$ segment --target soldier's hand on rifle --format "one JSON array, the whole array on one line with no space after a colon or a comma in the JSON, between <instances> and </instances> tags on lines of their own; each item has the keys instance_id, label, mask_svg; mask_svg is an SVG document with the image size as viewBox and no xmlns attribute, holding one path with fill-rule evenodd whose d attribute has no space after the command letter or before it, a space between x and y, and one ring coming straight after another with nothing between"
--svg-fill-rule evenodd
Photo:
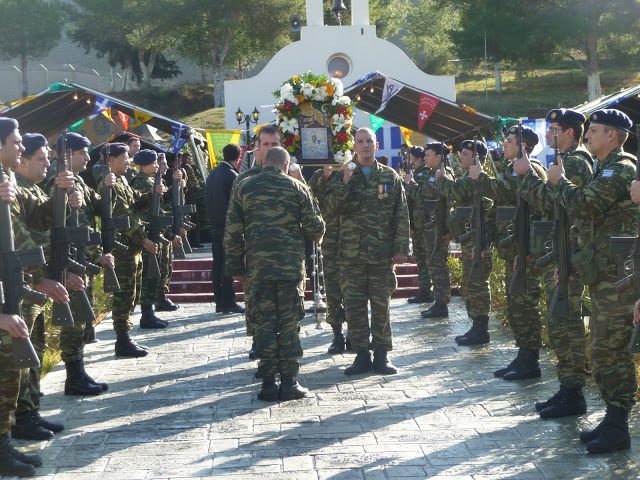
<instances>
[{"instance_id":1,"label":"soldier's hand on rifle","mask_svg":"<svg viewBox=\"0 0 640 480\"><path fill-rule=\"evenodd\" d=\"M112 254L108 253L101 256L99 261L100 265L106 268L114 269L115 267L115 260Z\"/></svg>"},{"instance_id":2,"label":"soldier's hand on rifle","mask_svg":"<svg viewBox=\"0 0 640 480\"><path fill-rule=\"evenodd\" d=\"M443 175L446 173L444 163L441 163L440 167L435 173L435 177L436 181Z\"/></svg>"},{"instance_id":3,"label":"soldier's hand on rifle","mask_svg":"<svg viewBox=\"0 0 640 480\"><path fill-rule=\"evenodd\" d=\"M165 189L161 182L160 184L158 184L156 188L156 192L162 195L165 193Z\"/></svg>"},{"instance_id":4,"label":"soldier's hand on rifle","mask_svg":"<svg viewBox=\"0 0 640 480\"><path fill-rule=\"evenodd\" d=\"M640 300L639 300L635 303L634 312L634 325L640 324Z\"/></svg>"},{"instance_id":5,"label":"soldier's hand on rifle","mask_svg":"<svg viewBox=\"0 0 640 480\"><path fill-rule=\"evenodd\" d=\"M180 169L176 169L173 175L174 180L175 179L182 180L183 178L182 170Z\"/></svg>"},{"instance_id":6,"label":"soldier's hand on rifle","mask_svg":"<svg viewBox=\"0 0 640 480\"><path fill-rule=\"evenodd\" d=\"M558 155L557 162L559 163L549 165L547 174L548 178L548 181L554 185L558 183L560 179L565 177L565 171L562 158Z\"/></svg>"},{"instance_id":7,"label":"soldier's hand on rifle","mask_svg":"<svg viewBox=\"0 0 640 480\"><path fill-rule=\"evenodd\" d=\"M74 175L71 171L66 170L59 173L56 177L55 184L59 187L69 191L73 190L75 180Z\"/></svg>"},{"instance_id":8,"label":"soldier's hand on rifle","mask_svg":"<svg viewBox=\"0 0 640 480\"><path fill-rule=\"evenodd\" d=\"M407 256L402 254L395 254L393 258L393 263L396 264L402 264L406 262L407 260Z\"/></svg>"},{"instance_id":9,"label":"soldier's hand on rifle","mask_svg":"<svg viewBox=\"0 0 640 480\"><path fill-rule=\"evenodd\" d=\"M83 203L83 199L81 193L79 192L73 192L73 193L69 195L68 200L69 206L73 208L78 208L82 207Z\"/></svg>"},{"instance_id":10,"label":"soldier's hand on rifle","mask_svg":"<svg viewBox=\"0 0 640 480\"><path fill-rule=\"evenodd\" d=\"M525 175L531 168L531 164L528 153L523 149L523 156L518 158L514 160L513 164L514 172L520 175Z\"/></svg>"},{"instance_id":11,"label":"soldier's hand on rifle","mask_svg":"<svg viewBox=\"0 0 640 480\"><path fill-rule=\"evenodd\" d=\"M409 184L413 179L413 173L411 172L404 174L404 178L403 180L405 184Z\"/></svg>"},{"instance_id":12,"label":"soldier's hand on rifle","mask_svg":"<svg viewBox=\"0 0 640 480\"><path fill-rule=\"evenodd\" d=\"M187 231L184 227L181 227L180 230L180 235L183 236L187 236L188 232Z\"/></svg>"},{"instance_id":13,"label":"soldier's hand on rifle","mask_svg":"<svg viewBox=\"0 0 640 480\"><path fill-rule=\"evenodd\" d=\"M182 246L183 243L182 238L181 236L175 236L173 240L172 239L173 245L177 247Z\"/></svg>"},{"instance_id":14,"label":"soldier's hand on rifle","mask_svg":"<svg viewBox=\"0 0 640 480\"><path fill-rule=\"evenodd\" d=\"M108 187L112 187L116 184L117 178L115 174L113 173L109 173L105 178L104 182Z\"/></svg>"},{"instance_id":15,"label":"soldier's hand on rifle","mask_svg":"<svg viewBox=\"0 0 640 480\"><path fill-rule=\"evenodd\" d=\"M331 174L333 170L333 167L329 165L328 166L324 166L323 175L324 179L327 180Z\"/></svg>"},{"instance_id":16,"label":"soldier's hand on rifle","mask_svg":"<svg viewBox=\"0 0 640 480\"><path fill-rule=\"evenodd\" d=\"M39 284L35 285L35 290L46 295L52 299L56 303L66 304L70 301L68 292L64 286L58 282L54 280L48 279L43 279Z\"/></svg>"},{"instance_id":17,"label":"soldier's hand on rifle","mask_svg":"<svg viewBox=\"0 0 640 480\"><path fill-rule=\"evenodd\" d=\"M18 315L4 314L0 314L0 329L5 330L14 337L21 338L25 338L29 337L29 333L28 328L26 324Z\"/></svg>"},{"instance_id":18,"label":"soldier's hand on rifle","mask_svg":"<svg viewBox=\"0 0 640 480\"><path fill-rule=\"evenodd\" d=\"M482 165L478 161L476 164L472 164L469 169L469 175L473 180L477 180L480 175L483 171Z\"/></svg>"},{"instance_id":19,"label":"soldier's hand on rifle","mask_svg":"<svg viewBox=\"0 0 640 480\"><path fill-rule=\"evenodd\" d=\"M636 180L633 180L631 185L630 192L631 198L634 203L639 204L640 204L640 182Z\"/></svg>"},{"instance_id":20,"label":"soldier's hand on rifle","mask_svg":"<svg viewBox=\"0 0 640 480\"><path fill-rule=\"evenodd\" d=\"M10 181L6 181L0 184L0 198L6 202L11 203L15 201L16 195L16 190Z\"/></svg>"},{"instance_id":21,"label":"soldier's hand on rifle","mask_svg":"<svg viewBox=\"0 0 640 480\"><path fill-rule=\"evenodd\" d=\"M158 251L158 247L156 243L149 239L147 237L143 242L142 246L150 253L155 255Z\"/></svg>"},{"instance_id":22,"label":"soldier's hand on rifle","mask_svg":"<svg viewBox=\"0 0 640 480\"><path fill-rule=\"evenodd\" d=\"M554 279L555 285L558 285L559 283L559 272L557 268L554 272ZM575 281L576 279L575 275L569 275L568 278L571 281Z\"/></svg>"},{"instance_id":23,"label":"soldier's hand on rifle","mask_svg":"<svg viewBox=\"0 0 640 480\"><path fill-rule=\"evenodd\" d=\"M66 281L66 286L69 290L78 291L84 290L85 286L83 279L79 276L71 272L67 272Z\"/></svg>"}]
</instances>

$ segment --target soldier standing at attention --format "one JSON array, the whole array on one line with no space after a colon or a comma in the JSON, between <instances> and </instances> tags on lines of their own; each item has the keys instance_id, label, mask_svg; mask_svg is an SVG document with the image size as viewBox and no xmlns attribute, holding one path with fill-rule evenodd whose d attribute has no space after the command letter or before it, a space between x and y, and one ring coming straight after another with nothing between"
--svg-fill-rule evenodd
<instances>
[{"instance_id":1,"label":"soldier standing at attention","mask_svg":"<svg viewBox=\"0 0 640 480\"><path fill-rule=\"evenodd\" d=\"M488 327L491 299L491 294L489 284L489 278L493 265L493 250L490 245L495 236L495 218L491 200L483 198L485 208L486 232L485 245L489 246L482 252L475 252L476 255L482 255L482 277L475 280L469 277L473 258L474 239L473 235L461 241L463 272L463 282L462 288L468 314L473 323L471 329L465 334L455 338L457 345L472 345L489 343L490 339ZM474 162L479 165L483 164L488 153L488 148L483 142L468 140L462 143L460 158L461 169L465 172L459 180L452 180L442 167L435 173L437 190L450 201L454 201L457 207L474 207L474 183L468 175L468 170ZM466 231L465 226L469 219L465 218L450 217L450 226L449 230L452 237L458 237ZM475 216L471 221L474 230L480 227L473 223ZM474 150L478 158L474 159Z\"/></svg>"},{"instance_id":2,"label":"soldier standing at attention","mask_svg":"<svg viewBox=\"0 0 640 480\"><path fill-rule=\"evenodd\" d=\"M125 176L129 184L138 173L138 169L131 165L135 156L141 149L141 137L136 135L132 135L126 140L126 144L129 148L128 154L130 159L130 163L127 168Z\"/></svg>"},{"instance_id":3,"label":"soldier standing at attention","mask_svg":"<svg viewBox=\"0 0 640 480\"><path fill-rule=\"evenodd\" d=\"M582 295L584 286L581 278L570 277L568 283L568 314L561 317L556 314L547 316L548 332L550 344L558 360L557 371L560 387L559 391L546 401L536 403L535 408L539 411L542 418L555 418L586 413L586 402L582 390L586 383L586 343L585 328L582 316ZM562 158L566 176L577 188L583 188L590 180L592 173L592 158L588 151L580 144L584 131L585 116L576 111L568 109L554 109L548 113L546 119L549 125L546 137L550 146L555 149L554 131L557 127L558 152ZM514 171L523 177L521 192L527 202L541 212L544 220L555 220L554 206L555 190L553 185L538 177L532 167L527 155L514 161ZM545 294L549 313L556 286L553 276L558 262L550 262L543 270L543 277L545 281ZM577 249L577 238L571 238L571 247ZM570 227L574 222L573 218L567 218Z\"/></svg>"},{"instance_id":4,"label":"soldier standing at attention","mask_svg":"<svg viewBox=\"0 0 640 480\"><path fill-rule=\"evenodd\" d=\"M451 296L451 288L449 260L449 249L451 238L448 234L444 235L433 227L424 228L424 239L427 267L432 277L435 303L428 309L421 312L422 318L442 318L448 316L448 306ZM436 200L441 196L436 187L436 174L443 162L444 157L450 153L450 149L443 143L436 142L425 145L425 164L428 169L427 178L422 184L419 203L423 203L424 200ZM451 181L455 179L454 173L450 166L445 167L446 174ZM430 220L434 218L434 211L426 214ZM445 207L449 212L449 201Z\"/></svg>"},{"instance_id":5,"label":"soldier standing at attention","mask_svg":"<svg viewBox=\"0 0 640 480\"><path fill-rule=\"evenodd\" d=\"M201 176L194 170L192 158L190 152L185 152L182 156L182 167L186 173L186 180L187 184L184 191L185 197L185 204L192 204L196 206L196 212L190 213L190 221L197 225L187 233L192 247L199 248L203 246L200 242L199 228L199 214L198 209L200 209L202 202L200 201L203 186Z\"/></svg>"},{"instance_id":6,"label":"soldier standing at attention","mask_svg":"<svg viewBox=\"0 0 640 480\"><path fill-rule=\"evenodd\" d=\"M397 285L393 263L404 263L409 252L409 219L406 199L402 181L393 169L381 165L374 159L378 146L374 132L362 127L355 134L354 148L358 158L353 170L345 166L331 185L325 202L328 215L339 216L340 228L339 257L340 261L340 278L351 345L357 355L352 365L345 370L346 375L366 373L372 371L383 374L394 374L398 371L389 361L387 352L392 350L392 334L390 316L390 298ZM368 302L371 306L371 323L368 316ZM374 350L374 358L372 363L370 350Z\"/></svg>"},{"instance_id":7,"label":"soldier standing at attention","mask_svg":"<svg viewBox=\"0 0 640 480\"><path fill-rule=\"evenodd\" d=\"M297 383L296 379L299 369L299 359L303 354L298 333L300 321L304 316L304 244L305 236L316 242L322 238L325 228L317 203L306 186L287 175L289 164L289 155L282 147L276 147L267 152L263 171L239 185L229 207L224 243L227 254L226 261L227 272L240 281L247 276L251 285L251 304L255 311L255 324L256 356L262 361L263 384L257 398L265 401L288 400L304 397L309 391ZM279 390L275 380L277 372L282 379Z\"/></svg>"},{"instance_id":8,"label":"soldier standing at attention","mask_svg":"<svg viewBox=\"0 0 640 480\"><path fill-rule=\"evenodd\" d=\"M593 376L606 403L606 414L603 420L594 430L581 432L580 438L590 453L603 453L630 448L631 442L628 427L628 415L634 403L637 386L634 360L627 347L632 334L634 302L638 297L638 289L634 286L622 293L617 292L613 286L619 279L623 259L610 253L610 237L623 237L636 236L638 209L630 198L629 187L636 175L636 158L622 150L632 123L628 116L619 110L605 109L591 113L589 128L585 137L590 153L597 159L591 180L581 189L566 178L563 161L549 167L549 181L556 186L570 217L577 219L578 245L584 262L572 262L585 284L589 286L592 304L590 347Z\"/></svg>"},{"instance_id":9,"label":"soldier standing at attention","mask_svg":"<svg viewBox=\"0 0 640 480\"><path fill-rule=\"evenodd\" d=\"M430 303L434 301L432 290L432 281L427 262L427 255L431 253L426 251L425 238L425 232L426 214L420 192L423 185L427 180L431 171L424 163L425 151L422 147L412 147L408 152L412 170L404 176L407 200L410 216L413 253L418 269L418 275L419 293L415 296L408 299L408 303Z\"/></svg>"}]
</instances>

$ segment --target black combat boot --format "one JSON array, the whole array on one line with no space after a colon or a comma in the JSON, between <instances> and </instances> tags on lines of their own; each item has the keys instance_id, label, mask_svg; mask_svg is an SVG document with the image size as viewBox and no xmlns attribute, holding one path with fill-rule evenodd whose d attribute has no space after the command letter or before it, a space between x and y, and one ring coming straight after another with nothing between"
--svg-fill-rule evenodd
<instances>
[{"instance_id":1,"label":"black combat boot","mask_svg":"<svg viewBox=\"0 0 640 480\"><path fill-rule=\"evenodd\" d=\"M434 301L434 297L432 291L430 290L426 290L428 291L421 291L415 296L408 298L407 301L409 303L430 303Z\"/></svg>"},{"instance_id":2,"label":"black combat boot","mask_svg":"<svg viewBox=\"0 0 640 480\"><path fill-rule=\"evenodd\" d=\"M127 331L116 331L117 337L115 345L115 355L123 357L143 357L149 354L147 349L139 345L130 337L130 333Z\"/></svg>"},{"instance_id":3,"label":"black combat boot","mask_svg":"<svg viewBox=\"0 0 640 480\"><path fill-rule=\"evenodd\" d=\"M15 415L16 421L15 425L11 426L11 435L14 439L37 440L49 440L54 436L54 432L38 424L32 416L32 412L23 412L23 413Z\"/></svg>"},{"instance_id":4,"label":"black combat boot","mask_svg":"<svg viewBox=\"0 0 640 480\"><path fill-rule=\"evenodd\" d=\"M141 311L140 328L147 329L157 329L166 328L169 323L155 316L152 305L141 305Z\"/></svg>"},{"instance_id":5,"label":"black combat boot","mask_svg":"<svg viewBox=\"0 0 640 480\"><path fill-rule=\"evenodd\" d=\"M87 335L85 341L85 343L89 344L98 342L98 340L96 334L95 326L92 326Z\"/></svg>"},{"instance_id":6,"label":"black combat boot","mask_svg":"<svg viewBox=\"0 0 640 480\"><path fill-rule=\"evenodd\" d=\"M540 411L541 418L558 418L575 415L581 415L587 412L586 400L581 388L571 389L561 388L557 400L553 404L548 406Z\"/></svg>"},{"instance_id":7,"label":"black combat boot","mask_svg":"<svg viewBox=\"0 0 640 480\"><path fill-rule=\"evenodd\" d=\"M473 321L472 328L464 335L460 338L456 337L456 341L458 345L463 346L476 345L489 343L490 337L488 327L489 318L485 315L481 315L474 318Z\"/></svg>"},{"instance_id":8,"label":"black combat boot","mask_svg":"<svg viewBox=\"0 0 640 480\"><path fill-rule=\"evenodd\" d=\"M523 351L523 349L519 349L518 353L515 359L511 362L505 367L497 370L492 373L496 377L503 377L506 373L510 372L516 368L520 361L521 355Z\"/></svg>"},{"instance_id":9,"label":"black combat boot","mask_svg":"<svg viewBox=\"0 0 640 480\"><path fill-rule=\"evenodd\" d=\"M174 303L169 299L167 298L165 293L163 292L157 294L155 305L155 308L157 312L164 311L170 312L179 309L179 305Z\"/></svg>"},{"instance_id":10,"label":"black combat boot","mask_svg":"<svg viewBox=\"0 0 640 480\"><path fill-rule=\"evenodd\" d=\"M46 419L41 416L38 410L34 410L30 412L33 419L35 423L42 427L55 433L59 433L65 429L64 425L60 423L51 421Z\"/></svg>"},{"instance_id":11,"label":"black combat boot","mask_svg":"<svg viewBox=\"0 0 640 480\"><path fill-rule=\"evenodd\" d=\"M475 325L476 319L476 317L472 316L469 317L472 319L472 326L468 331L461 335L456 335L458 336L454 337L455 342L457 342L462 338L468 335L471 333Z\"/></svg>"},{"instance_id":12,"label":"black combat boot","mask_svg":"<svg viewBox=\"0 0 640 480\"><path fill-rule=\"evenodd\" d=\"M83 375L85 379L88 383L93 384L99 386L102 390L103 391L107 391L109 388L108 384L104 382L98 382L93 379L86 371L83 360L81 361L81 366Z\"/></svg>"},{"instance_id":13,"label":"black combat boot","mask_svg":"<svg viewBox=\"0 0 640 480\"><path fill-rule=\"evenodd\" d=\"M289 376L281 375L281 382L278 396L278 400L285 401L304 398L309 393L308 389L301 386L296 380L295 376Z\"/></svg>"},{"instance_id":14,"label":"black combat boot","mask_svg":"<svg viewBox=\"0 0 640 480\"><path fill-rule=\"evenodd\" d=\"M31 465L35 467L39 467L43 464L41 457L37 454L26 454L20 451L13 446L10 442L8 433L1 436L5 438L8 445L8 449L10 454L17 460L25 464ZM0 443L2 440L0 437ZM2 475L1 471L0 475Z\"/></svg>"},{"instance_id":15,"label":"black combat boot","mask_svg":"<svg viewBox=\"0 0 640 480\"><path fill-rule=\"evenodd\" d=\"M255 338L252 343L251 350L250 348L249 355L249 359L254 360L256 357L256 347L257 349Z\"/></svg>"},{"instance_id":16,"label":"black combat boot","mask_svg":"<svg viewBox=\"0 0 640 480\"><path fill-rule=\"evenodd\" d=\"M11 444L7 433L0 435L0 476L6 476L29 477L37 475L33 466L42 466L42 461L38 455L27 455L19 453ZM17 452L24 459L29 461L22 461L16 453Z\"/></svg>"},{"instance_id":17,"label":"black combat boot","mask_svg":"<svg viewBox=\"0 0 640 480\"><path fill-rule=\"evenodd\" d=\"M352 350L352 346L350 338L348 336L348 331L347 334L345 336L345 350L346 352L355 353L353 349Z\"/></svg>"},{"instance_id":18,"label":"black combat boot","mask_svg":"<svg viewBox=\"0 0 640 480\"><path fill-rule=\"evenodd\" d=\"M390 361L388 358L387 352L379 347L374 351L372 366L374 372L385 375L390 374L396 374L398 370Z\"/></svg>"},{"instance_id":19,"label":"black combat boot","mask_svg":"<svg viewBox=\"0 0 640 480\"><path fill-rule=\"evenodd\" d=\"M233 314L240 313L245 313L245 308L236 303L232 303L234 304L228 306L216 307L216 313L229 313Z\"/></svg>"},{"instance_id":20,"label":"black combat boot","mask_svg":"<svg viewBox=\"0 0 640 480\"><path fill-rule=\"evenodd\" d=\"M87 395L97 395L103 392L103 389L99 386L92 383L88 382L84 375L84 370L81 359L73 361L65 362L67 377L65 381L64 391L65 395L78 395L82 396Z\"/></svg>"},{"instance_id":21,"label":"black combat boot","mask_svg":"<svg viewBox=\"0 0 640 480\"><path fill-rule=\"evenodd\" d=\"M266 375L263 377L263 381L261 389L257 395L257 399L265 401L277 401L279 394L278 386L275 381L275 375Z\"/></svg>"},{"instance_id":22,"label":"black combat boot","mask_svg":"<svg viewBox=\"0 0 640 480\"><path fill-rule=\"evenodd\" d=\"M334 334L333 340L328 350L328 354L339 354L345 352L346 343L344 335L342 331L342 324L332 325L333 334Z\"/></svg>"},{"instance_id":23,"label":"black combat boot","mask_svg":"<svg viewBox=\"0 0 640 480\"><path fill-rule=\"evenodd\" d=\"M347 376L371 372L372 366L371 355L369 350L363 350L358 352L354 361L351 366L346 368L344 372Z\"/></svg>"},{"instance_id":24,"label":"black combat boot","mask_svg":"<svg viewBox=\"0 0 640 480\"><path fill-rule=\"evenodd\" d=\"M588 452L593 453L608 453L616 451L629 449L631 445L631 440L628 425L628 418L629 412L621 407L617 407L607 404L607 412L603 421L596 429L600 428L599 435L588 442L586 447Z\"/></svg>"},{"instance_id":25,"label":"black combat boot","mask_svg":"<svg viewBox=\"0 0 640 480\"><path fill-rule=\"evenodd\" d=\"M540 378L541 374L541 370L539 364L539 350L527 349L522 349L519 362L514 369L504 375L504 379L508 381L528 379L531 378Z\"/></svg>"},{"instance_id":26,"label":"black combat boot","mask_svg":"<svg viewBox=\"0 0 640 480\"><path fill-rule=\"evenodd\" d=\"M422 318L441 318L448 317L448 307L446 304L436 301L430 308L426 310L421 312Z\"/></svg>"},{"instance_id":27,"label":"black combat boot","mask_svg":"<svg viewBox=\"0 0 640 480\"><path fill-rule=\"evenodd\" d=\"M541 411L557 403L560 398L564 393L566 389L565 387L561 385L559 391L557 392L551 397L547 400L542 402L535 402L535 408L537 411Z\"/></svg>"}]
</instances>

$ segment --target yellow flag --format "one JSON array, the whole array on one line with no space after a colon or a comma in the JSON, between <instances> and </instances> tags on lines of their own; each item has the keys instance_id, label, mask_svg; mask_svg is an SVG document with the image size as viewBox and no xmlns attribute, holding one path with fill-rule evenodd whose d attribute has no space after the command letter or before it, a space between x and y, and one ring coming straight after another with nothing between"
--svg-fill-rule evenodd
<instances>
[{"instance_id":1,"label":"yellow flag","mask_svg":"<svg viewBox=\"0 0 640 480\"><path fill-rule=\"evenodd\" d=\"M215 168L219 163L220 161L217 157L216 153L221 151L226 145L231 143L238 144L240 143L240 138L241 130L206 130L207 145L210 159L210 165L211 169Z\"/></svg>"},{"instance_id":2,"label":"yellow flag","mask_svg":"<svg viewBox=\"0 0 640 480\"><path fill-rule=\"evenodd\" d=\"M102 111L101 114L103 115L109 120L113 123L115 124L115 122L112 117L111 113L111 109L109 107L109 109Z\"/></svg>"},{"instance_id":3,"label":"yellow flag","mask_svg":"<svg viewBox=\"0 0 640 480\"><path fill-rule=\"evenodd\" d=\"M411 135L415 132L407 128L403 127L399 127L404 137L405 141L409 147L413 147L413 145L411 141L410 140Z\"/></svg>"},{"instance_id":4,"label":"yellow flag","mask_svg":"<svg viewBox=\"0 0 640 480\"><path fill-rule=\"evenodd\" d=\"M129 128L134 128L142 124L147 122L154 117L153 116L153 115L143 112L134 109L134 114L135 122L133 125L129 124Z\"/></svg>"}]
</instances>

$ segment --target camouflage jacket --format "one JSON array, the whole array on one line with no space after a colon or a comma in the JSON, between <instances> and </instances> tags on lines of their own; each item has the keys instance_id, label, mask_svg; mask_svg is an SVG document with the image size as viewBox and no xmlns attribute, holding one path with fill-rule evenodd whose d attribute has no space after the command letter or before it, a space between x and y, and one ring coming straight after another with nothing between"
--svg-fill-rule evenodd
<instances>
[{"instance_id":1,"label":"camouflage jacket","mask_svg":"<svg viewBox=\"0 0 640 480\"><path fill-rule=\"evenodd\" d=\"M426 222L426 214L421 195L421 190L423 185L431 175L432 170L423 164L413 171L413 180L405 185L408 205L411 217L412 228L423 230Z\"/></svg>"},{"instance_id":2,"label":"camouflage jacket","mask_svg":"<svg viewBox=\"0 0 640 480\"><path fill-rule=\"evenodd\" d=\"M425 214L425 221L432 222L435 218L436 210L434 201L440 201L442 194L438 189L436 185L436 179L435 175L439 168L430 169L427 178L423 183L420 192L420 203L423 207ZM442 177L455 182L455 176L452 168L447 165L445 167L445 173ZM447 215L449 218L453 205L453 200L449 199L445 197L447 204ZM429 229L431 230L436 226L434 225Z\"/></svg>"},{"instance_id":3,"label":"camouflage jacket","mask_svg":"<svg viewBox=\"0 0 640 480\"><path fill-rule=\"evenodd\" d=\"M331 184L336 181L338 170L332 172L328 179L324 179L324 172L322 167L315 171L310 180L309 185L320 207L322 215L326 225L325 232L322 243L323 247L330 249L337 249L339 241L339 215L330 215L327 211L325 203L328 187Z\"/></svg>"},{"instance_id":4,"label":"camouflage jacket","mask_svg":"<svg viewBox=\"0 0 640 480\"><path fill-rule=\"evenodd\" d=\"M343 183L343 171L338 172L335 180L328 189L325 205L328 215L339 215L340 225L339 257L342 261L358 264L377 264L391 262L395 254L409 255L409 218L405 193L402 181L394 170L375 161L372 167L368 181L358 163L348 184Z\"/></svg>"},{"instance_id":5,"label":"camouflage jacket","mask_svg":"<svg viewBox=\"0 0 640 480\"><path fill-rule=\"evenodd\" d=\"M292 178L276 167L265 167L260 174L248 179L239 186L229 206L224 238L224 244L226 251L226 273L232 276L247 275L250 283L268 280L302 280L305 275L304 263L305 237L318 242L324 233L325 226L317 203L306 186Z\"/></svg>"},{"instance_id":6,"label":"camouflage jacket","mask_svg":"<svg viewBox=\"0 0 640 480\"><path fill-rule=\"evenodd\" d=\"M581 188L566 179L560 179L557 186L559 194L570 217L577 219L577 228L579 232L578 245L580 249L593 248L598 256L613 260L615 256L609 253L609 239L613 236L636 236L638 208L631 200L629 188L636 175L635 157L626 153L620 147L615 149L604 159L599 159L587 184Z\"/></svg>"},{"instance_id":7,"label":"camouflage jacket","mask_svg":"<svg viewBox=\"0 0 640 480\"><path fill-rule=\"evenodd\" d=\"M39 186L35 184L18 172L14 172L16 183L18 190L17 201L20 205L21 217L29 230L31 238L36 245L43 247L45 253L45 257L49 257L50 243L51 239L50 230L53 224L53 207L51 210L48 223L49 229L41 230L32 228L31 217L39 215L39 205L45 204L49 201L49 197Z\"/></svg>"}]
</instances>

